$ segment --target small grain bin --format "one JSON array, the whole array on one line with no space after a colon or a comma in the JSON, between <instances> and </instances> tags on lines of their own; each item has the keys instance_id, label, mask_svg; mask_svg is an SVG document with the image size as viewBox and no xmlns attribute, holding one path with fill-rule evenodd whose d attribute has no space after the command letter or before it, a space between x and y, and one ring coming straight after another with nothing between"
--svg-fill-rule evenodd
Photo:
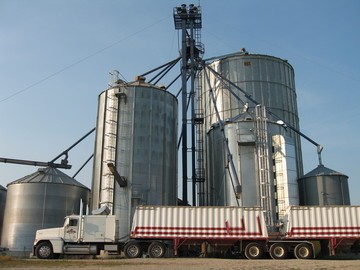
<instances>
[{"instance_id":1,"label":"small grain bin","mask_svg":"<svg viewBox=\"0 0 360 270\"><path fill-rule=\"evenodd\" d=\"M4 222L1 240L1 246L9 249L9 255L19 257L28 257L32 249L35 236L36 230L53 227L62 227L65 215L78 214L80 209L80 198L86 205L89 202L90 190L86 187L54 167L40 168L38 171L13 182L7 185L8 188L4 218Z\"/></svg>"},{"instance_id":2,"label":"small grain bin","mask_svg":"<svg viewBox=\"0 0 360 270\"><path fill-rule=\"evenodd\" d=\"M350 198L348 184L348 176L328 168L320 164L319 166L302 177L298 179L299 189L300 205L350 205Z\"/></svg>"}]
</instances>

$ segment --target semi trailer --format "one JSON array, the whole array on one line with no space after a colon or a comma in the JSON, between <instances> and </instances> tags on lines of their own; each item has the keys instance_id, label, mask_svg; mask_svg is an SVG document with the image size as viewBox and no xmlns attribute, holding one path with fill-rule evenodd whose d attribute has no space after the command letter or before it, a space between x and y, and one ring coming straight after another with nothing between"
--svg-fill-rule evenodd
<instances>
[{"instance_id":1,"label":"semi trailer","mask_svg":"<svg viewBox=\"0 0 360 270\"><path fill-rule=\"evenodd\" d=\"M255 207L217 207L213 206L203 207L171 206L137 206L135 210L131 229L127 236L119 236L118 223L114 215L72 215L65 218L64 226L60 228L37 230L33 249L33 253L40 259L58 258L61 254L91 254L96 255L103 251L114 254L124 253L127 258L139 258L145 254L153 258L160 258L166 256L180 256L195 252L204 255L209 250L213 250L238 254L242 254L249 259L259 259L269 255L272 259L283 259L294 256L299 259L307 259L314 258L320 255L334 255L340 252L358 252L360 245L360 206L290 206L287 210L283 220L279 223L277 229L267 228L262 209Z\"/></svg>"}]
</instances>

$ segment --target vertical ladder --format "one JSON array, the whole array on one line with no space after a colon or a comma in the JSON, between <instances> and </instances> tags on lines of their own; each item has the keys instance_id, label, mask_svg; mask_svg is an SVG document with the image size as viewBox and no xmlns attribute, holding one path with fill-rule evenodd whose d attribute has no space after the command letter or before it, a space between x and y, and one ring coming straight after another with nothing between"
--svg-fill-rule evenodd
<instances>
[{"instance_id":1,"label":"vertical ladder","mask_svg":"<svg viewBox=\"0 0 360 270\"><path fill-rule=\"evenodd\" d=\"M205 192L205 176L204 153L204 142L203 144L204 136L204 114L202 104L202 87L201 80L199 77L199 72L197 72L196 79L195 81L197 82L195 93L197 110L195 108L193 123L196 127L195 150L195 156L196 160L195 167L195 176L197 192L197 199L198 205L202 206L207 205L206 197ZM204 46L201 42L201 27L195 27L194 29L195 55L195 65L194 69L198 71L202 68L199 61L202 57L204 53ZM201 19L195 19L195 24L201 24Z\"/></svg>"},{"instance_id":2,"label":"vertical ladder","mask_svg":"<svg viewBox=\"0 0 360 270\"><path fill-rule=\"evenodd\" d=\"M200 28L196 28L194 29L195 35L194 34L195 44L195 49L199 50L198 51L198 55L201 59L203 55L205 50L204 48L204 44L201 41L201 30Z\"/></svg>"},{"instance_id":3,"label":"vertical ladder","mask_svg":"<svg viewBox=\"0 0 360 270\"><path fill-rule=\"evenodd\" d=\"M258 168L258 174L260 186L260 192L261 206L264 213L266 223L271 227L275 224L272 216L271 201L271 187L270 182L269 159L269 150L267 124L266 111L264 107L257 105L255 109L256 111L256 134L257 136L256 141L256 145Z\"/></svg>"},{"instance_id":4,"label":"vertical ladder","mask_svg":"<svg viewBox=\"0 0 360 270\"><path fill-rule=\"evenodd\" d=\"M107 205L112 211L114 200L114 177L108 168L107 164L111 163L115 164L116 152L117 125L118 109L118 100L113 89L109 89L111 90L107 90L104 127L104 143L103 150L102 173L101 198L101 206Z\"/></svg>"},{"instance_id":5,"label":"vertical ladder","mask_svg":"<svg viewBox=\"0 0 360 270\"><path fill-rule=\"evenodd\" d=\"M198 205L203 206L207 204L205 193L205 173L204 150L204 115L202 107L202 93L201 91L202 87L201 80L198 72L197 83L197 88L196 92L197 96L197 109L195 115L194 123L196 126L196 178L198 193Z\"/></svg>"}]
</instances>

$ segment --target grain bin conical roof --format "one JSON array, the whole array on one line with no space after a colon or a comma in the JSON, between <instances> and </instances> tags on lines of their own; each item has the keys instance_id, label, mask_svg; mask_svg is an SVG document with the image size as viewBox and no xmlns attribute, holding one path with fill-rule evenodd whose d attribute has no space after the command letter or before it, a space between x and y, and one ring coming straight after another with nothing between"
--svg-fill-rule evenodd
<instances>
[{"instance_id":1,"label":"grain bin conical roof","mask_svg":"<svg viewBox=\"0 0 360 270\"><path fill-rule=\"evenodd\" d=\"M317 167L300 178L304 178L318 176L345 176L345 175L341 173L326 167L323 165L318 165Z\"/></svg>"},{"instance_id":2,"label":"grain bin conical roof","mask_svg":"<svg viewBox=\"0 0 360 270\"><path fill-rule=\"evenodd\" d=\"M45 168L41 168L37 170L37 172L31 174L23 177L8 184L8 186L13 184L26 183L49 183L60 184L71 185L80 187L88 189L88 188L79 182L64 173L58 169L51 167L47 167Z\"/></svg>"},{"instance_id":3,"label":"grain bin conical roof","mask_svg":"<svg viewBox=\"0 0 360 270\"><path fill-rule=\"evenodd\" d=\"M0 190L7 191L7 189L1 185L0 186Z\"/></svg>"}]
</instances>

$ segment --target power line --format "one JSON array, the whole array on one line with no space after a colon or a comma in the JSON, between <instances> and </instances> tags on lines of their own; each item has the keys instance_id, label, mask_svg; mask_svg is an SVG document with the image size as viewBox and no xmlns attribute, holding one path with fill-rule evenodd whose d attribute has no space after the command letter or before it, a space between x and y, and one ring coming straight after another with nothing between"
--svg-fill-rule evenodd
<instances>
[{"instance_id":1,"label":"power line","mask_svg":"<svg viewBox=\"0 0 360 270\"><path fill-rule=\"evenodd\" d=\"M36 86L53 77L89 59L99 54L108 49L113 47L126 40L160 23L166 20L172 16L170 15L155 22L143 28L138 30L131 34L107 46L88 55L80 59L75 62L68 65L51 74L40 80L20 90L19 90L3 99L0 100L0 104L1 103L10 99Z\"/></svg>"}]
</instances>

